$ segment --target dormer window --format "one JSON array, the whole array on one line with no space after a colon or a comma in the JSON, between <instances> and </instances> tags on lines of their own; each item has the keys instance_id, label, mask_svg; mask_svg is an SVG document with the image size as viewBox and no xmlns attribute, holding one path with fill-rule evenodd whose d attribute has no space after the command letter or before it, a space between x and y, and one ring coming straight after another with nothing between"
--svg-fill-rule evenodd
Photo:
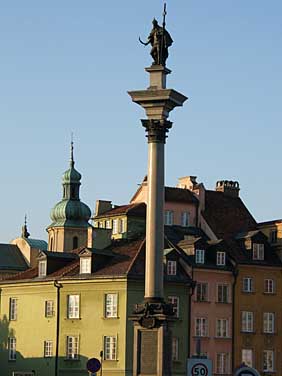
<instances>
[{"instance_id":1,"label":"dormer window","mask_svg":"<svg viewBox=\"0 0 282 376\"><path fill-rule=\"evenodd\" d=\"M81 257L80 260L80 274L87 274L91 273L91 257Z\"/></svg>"},{"instance_id":2,"label":"dormer window","mask_svg":"<svg viewBox=\"0 0 282 376\"><path fill-rule=\"evenodd\" d=\"M264 260L264 244L262 244L254 243L253 246L253 260Z\"/></svg>"},{"instance_id":3,"label":"dormer window","mask_svg":"<svg viewBox=\"0 0 282 376\"><path fill-rule=\"evenodd\" d=\"M226 262L226 253L224 252L217 252L216 264L219 266L225 266Z\"/></svg>"},{"instance_id":4,"label":"dormer window","mask_svg":"<svg viewBox=\"0 0 282 376\"><path fill-rule=\"evenodd\" d=\"M41 277L45 277L47 274L47 261L45 260L41 261L39 261L38 268L38 276Z\"/></svg>"},{"instance_id":5,"label":"dormer window","mask_svg":"<svg viewBox=\"0 0 282 376\"><path fill-rule=\"evenodd\" d=\"M195 262L198 264L204 264L205 260L205 250L200 249L196 249L195 258Z\"/></svg>"},{"instance_id":6,"label":"dormer window","mask_svg":"<svg viewBox=\"0 0 282 376\"><path fill-rule=\"evenodd\" d=\"M172 260L168 260L167 263L167 275L176 275L177 273L177 262Z\"/></svg>"}]
</instances>

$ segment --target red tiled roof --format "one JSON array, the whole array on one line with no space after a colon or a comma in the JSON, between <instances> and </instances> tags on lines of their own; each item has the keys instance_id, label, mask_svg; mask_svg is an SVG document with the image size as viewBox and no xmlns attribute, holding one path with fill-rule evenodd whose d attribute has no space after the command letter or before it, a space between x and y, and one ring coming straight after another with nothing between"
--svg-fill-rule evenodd
<instances>
[{"instance_id":1,"label":"red tiled roof","mask_svg":"<svg viewBox=\"0 0 282 376\"><path fill-rule=\"evenodd\" d=\"M165 201L167 202L171 201L176 202L196 203L199 201L198 200L195 196L190 190L181 188L171 187L165 187Z\"/></svg>"},{"instance_id":2,"label":"red tiled roof","mask_svg":"<svg viewBox=\"0 0 282 376\"><path fill-rule=\"evenodd\" d=\"M129 216L136 216L145 217L146 211L146 204L144 203L134 203L136 204L131 204L127 205L119 206L102 214L98 216L94 217L95 219L102 218L110 216L113 216L125 214Z\"/></svg>"},{"instance_id":3,"label":"red tiled roof","mask_svg":"<svg viewBox=\"0 0 282 376\"><path fill-rule=\"evenodd\" d=\"M232 197L222 192L212 191L206 190L205 195L205 209L203 213L203 216L212 230L218 238L224 238L224 239L232 237L241 232L245 232L257 229L257 223L239 197Z\"/></svg>"}]
</instances>

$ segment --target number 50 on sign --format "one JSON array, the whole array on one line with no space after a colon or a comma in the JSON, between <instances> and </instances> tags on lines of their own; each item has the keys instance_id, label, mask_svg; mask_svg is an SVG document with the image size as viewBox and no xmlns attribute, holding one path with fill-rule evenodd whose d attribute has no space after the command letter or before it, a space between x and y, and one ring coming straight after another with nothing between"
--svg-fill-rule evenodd
<instances>
[{"instance_id":1,"label":"number 50 on sign","mask_svg":"<svg viewBox=\"0 0 282 376\"><path fill-rule=\"evenodd\" d=\"M192 358L187 360L187 376L212 376L212 363L210 359L196 358Z\"/></svg>"}]
</instances>

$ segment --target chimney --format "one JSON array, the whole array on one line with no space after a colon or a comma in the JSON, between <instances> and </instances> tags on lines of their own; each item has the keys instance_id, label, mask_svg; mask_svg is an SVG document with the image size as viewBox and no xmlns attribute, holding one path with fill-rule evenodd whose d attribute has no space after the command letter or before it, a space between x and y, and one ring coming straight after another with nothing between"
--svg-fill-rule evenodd
<instances>
[{"instance_id":1,"label":"chimney","mask_svg":"<svg viewBox=\"0 0 282 376\"><path fill-rule=\"evenodd\" d=\"M178 182L177 187L180 188L184 189L188 189L192 191L193 191L194 186L197 184L197 180L196 182L197 177L195 176L185 176L187 177L182 177L178 179Z\"/></svg>"},{"instance_id":2,"label":"chimney","mask_svg":"<svg viewBox=\"0 0 282 376\"><path fill-rule=\"evenodd\" d=\"M239 183L236 181L220 180L222 181L217 181L215 190L218 192L222 192L231 197L239 197L239 192L240 190Z\"/></svg>"},{"instance_id":3,"label":"chimney","mask_svg":"<svg viewBox=\"0 0 282 376\"><path fill-rule=\"evenodd\" d=\"M96 200L95 215L96 216L103 214L112 209L112 202L110 201L100 200Z\"/></svg>"}]
</instances>

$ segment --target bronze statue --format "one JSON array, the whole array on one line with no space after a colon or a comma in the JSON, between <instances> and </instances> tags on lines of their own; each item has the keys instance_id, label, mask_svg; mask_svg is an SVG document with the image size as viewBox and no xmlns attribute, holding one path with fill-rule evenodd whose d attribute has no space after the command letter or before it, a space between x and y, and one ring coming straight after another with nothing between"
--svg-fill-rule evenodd
<instances>
[{"instance_id":1,"label":"bronze statue","mask_svg":"<svg viewBox=\"0 0 282 376\"><path fill-rule=\"evenodd\" d=\"M166 3L164 6L163 21L163 27L159 26L158 22L155 18L153 21L153 28L148 38L147 42L143 42L139 37L139 41L146 46L151 44L152 48L150 53L154 61L152 65L159 65L166 66L166 61L168 57L168 48L172 45L173 41L169 33L165 28L166 7Z\"/></svg>"}]
</instances>

